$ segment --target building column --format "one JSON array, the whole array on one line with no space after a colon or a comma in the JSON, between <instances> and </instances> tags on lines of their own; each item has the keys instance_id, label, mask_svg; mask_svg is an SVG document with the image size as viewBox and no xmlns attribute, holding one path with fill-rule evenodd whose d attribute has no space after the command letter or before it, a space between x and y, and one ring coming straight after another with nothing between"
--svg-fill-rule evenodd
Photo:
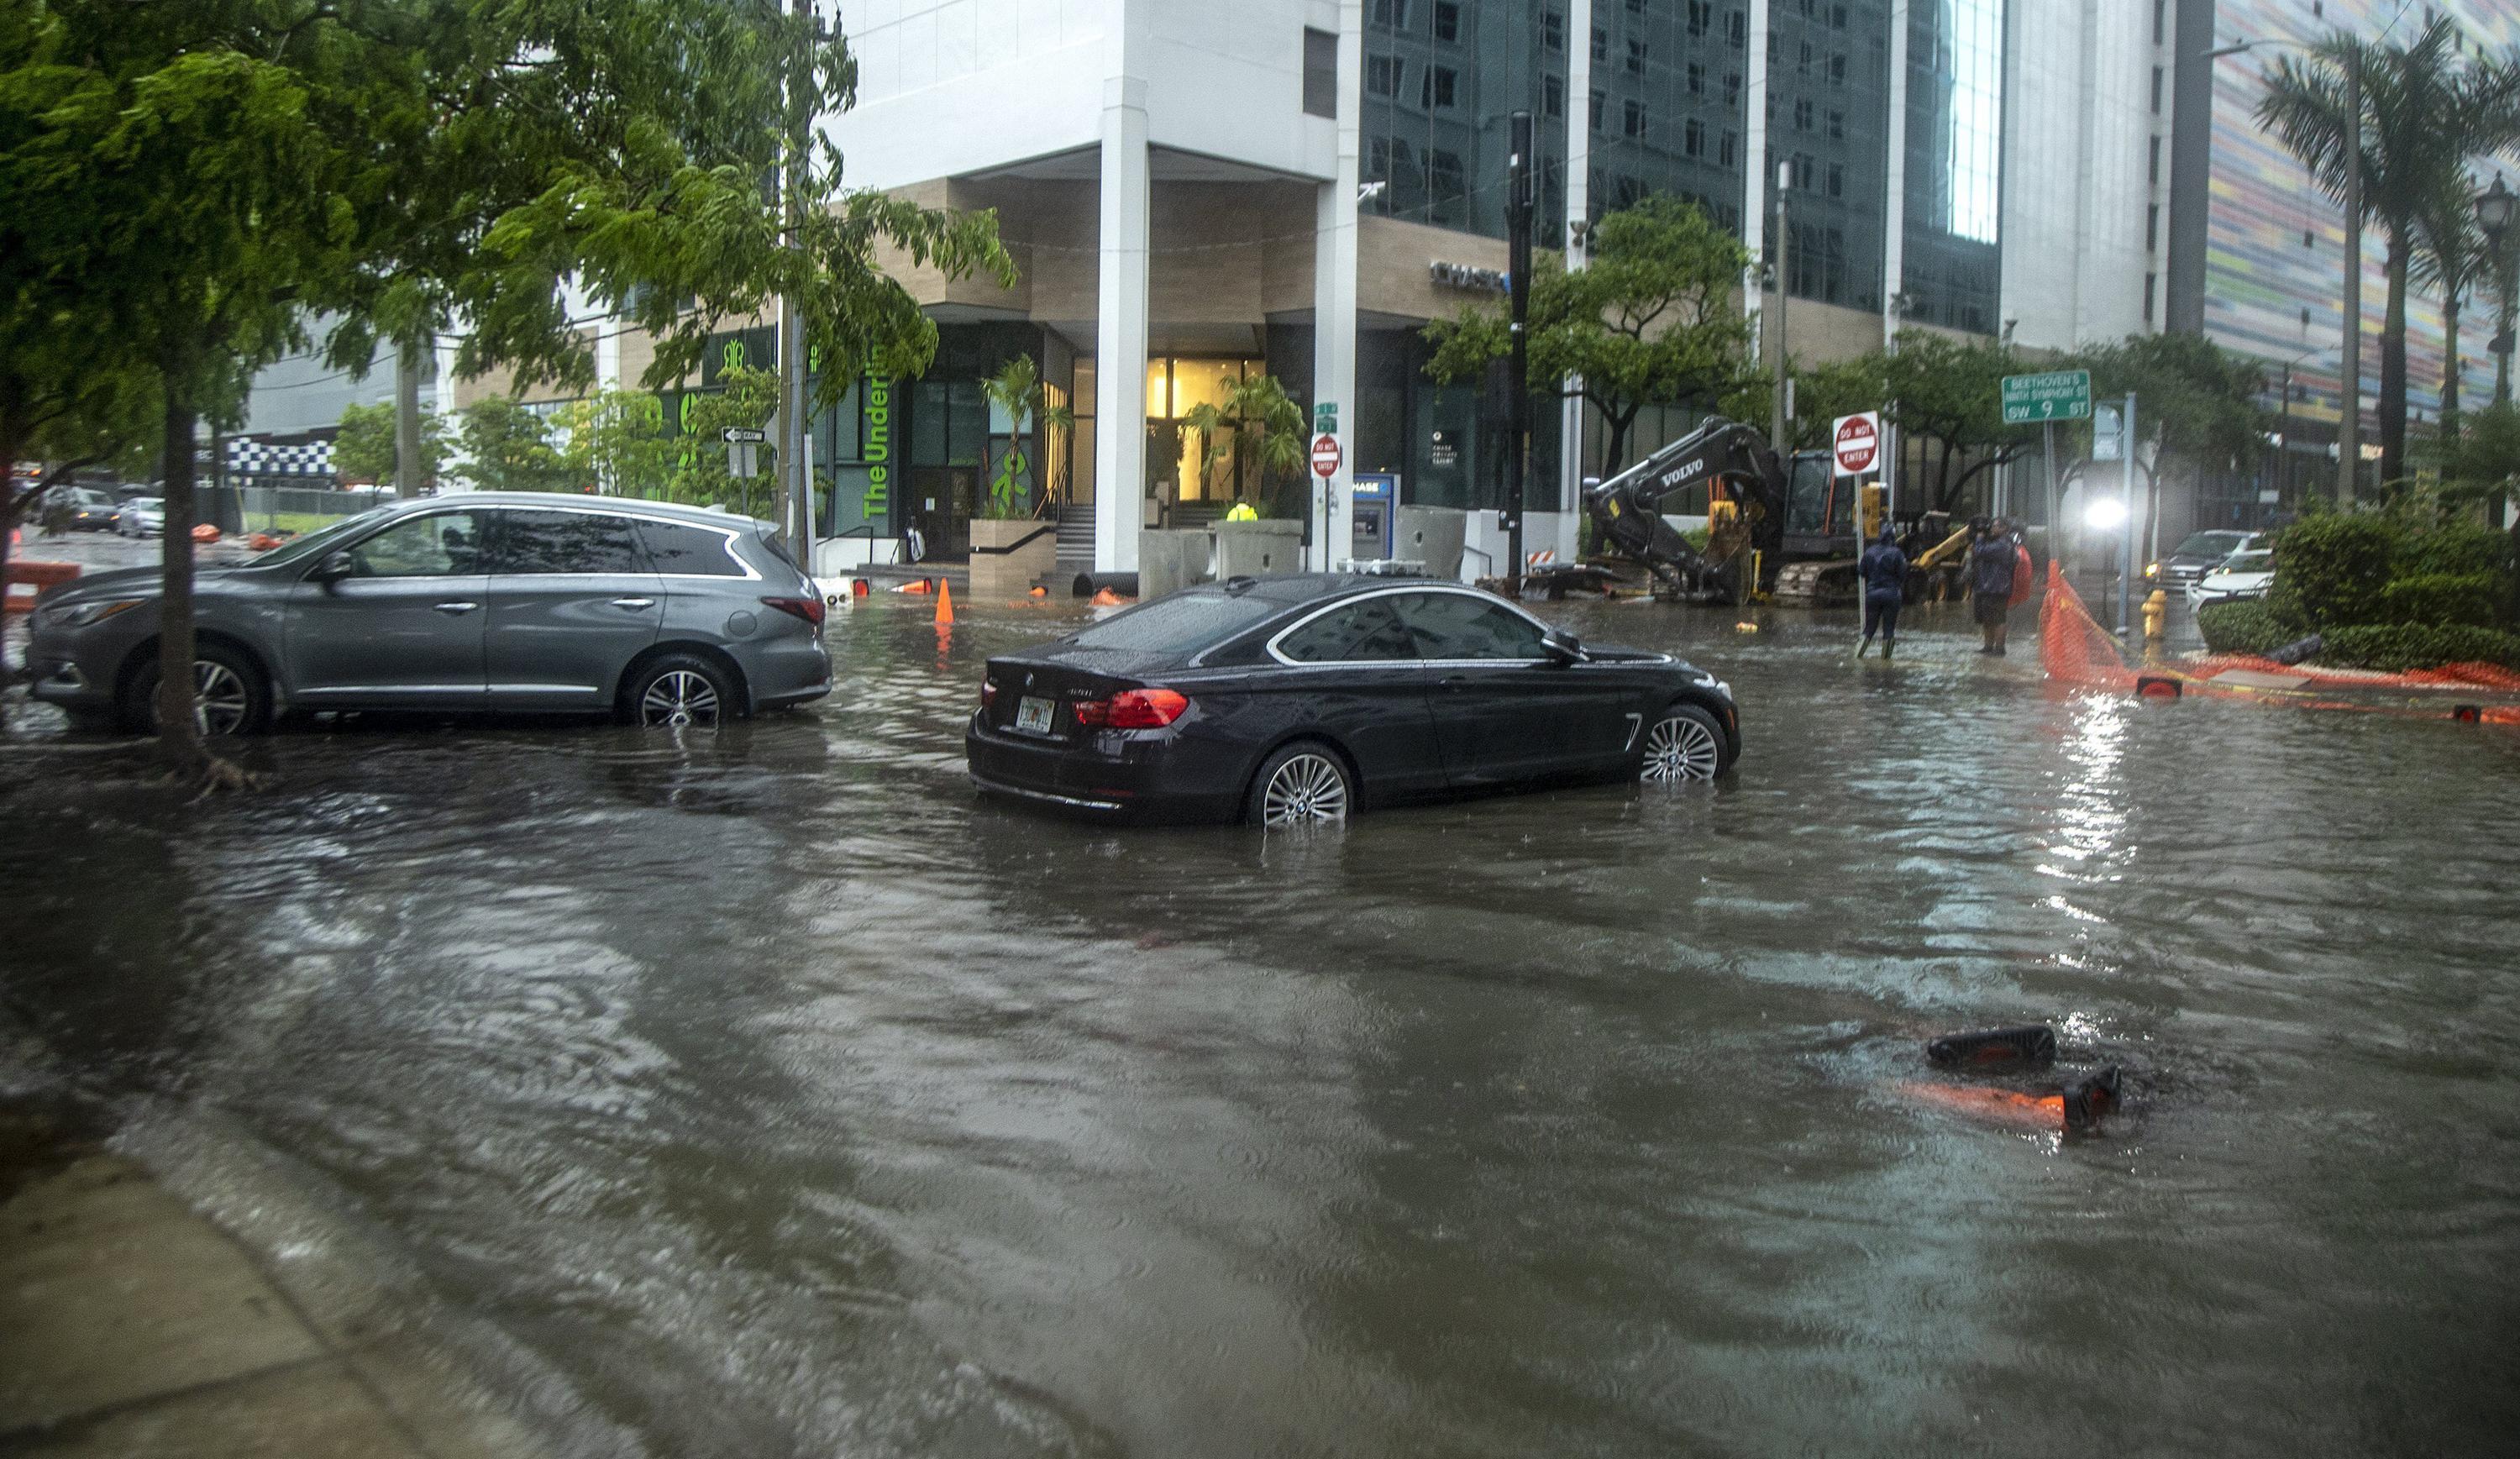
<instances>
[{"instance_id":1,"label":"building column","mask_svg":"<svg viewBox=\"0 0 2520 1459\"><path fill-rule=\"evenodd\" d=\"M1769 0L1751 0L1747 16L1742 220L1742 240L1749 259L1742 285L1743 307L1752 327L1753 359L1765 359L1768 342L1764 333L1764 292L1761 280L1766 247L1768 159L1771 22Z\"/></svg>"},{"instance_id":2,"label":"building column","mask_svg":"<svg viewBox=\"0 0 2520 1459\"><path fill-rule=\"evenodd\" d=\"M1336 108L1336 159L1333 179L1317 187L1314 315L1315 319L1314 403L1335 407L1336 420L1330 431L1340 445L1340 468L1326 481L1307 470L1309 532L1314 544L1305 555L1309 568L1328 572L1335 562L1352 556L1354 442L1357 412L1356 360L1363 0L1340 0L1339 14Z\"/></svg>"},{"instance_id":3,"label":"building column","mask_svg":"<svg viewBox=\"0 0 2520 1459\"><path fill-rule=\"evenodd\" d=\"M1582 232L1589 224L1590 89L1592 0L1569 0L1567 19L1569 79L1567 87L1564 194L1566 232L1565 267L1571 271L1583 269L1590 251ZM1586 510L1582 498L1584 433L1586 414L1581 376L1566 376L1561 382L1561 428L1559 454L1558 529L1553 546L1562 563L1579 560L1581 522Z\"/></svg>"},{"instance_id":4,"label":"building column","mask_svg":"<svg viewBox=\"0 0 2520 1459\"><path fill-rule=\"evenodd\" d=\"M1101 572L1136 571L1145 508L1147 438L1144 420L1148 345L1148 298L1150 165L1145 81L1126 73L1128 5L1116 2L1107 8L1113 65L1105 79L1101 143L1097 383L1095 566Z\"/></svg>"},{"instance_id":5,"label":"building column","mask_svg":"<svg viewBox=\"0 0 2520 1459\"><path fill-rule=\"evenodd\" d=\"M1882 308L1884 348L1894 348L1901 316L1896 300L1904 287L1904 218L1908 94L1909 0L1892 0L1889 18L1888 86L1883 247Z\"/></svg>"}]
</instances>

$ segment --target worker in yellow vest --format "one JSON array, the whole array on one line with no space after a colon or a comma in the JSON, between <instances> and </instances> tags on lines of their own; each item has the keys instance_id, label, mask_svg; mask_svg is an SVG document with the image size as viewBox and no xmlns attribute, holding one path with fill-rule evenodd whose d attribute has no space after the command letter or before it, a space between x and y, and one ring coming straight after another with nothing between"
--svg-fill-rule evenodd
<instances>
[{"instance_id":1,"label":"worker in yellow vest","mask_svg":"<svg viewBox=\"0 0 2520 1459\"><path fill-rule=\"evenodd\" d=\"M1259 519L1256 509L1247 502L1238 499L1225 515L1225 520L1232 522L1254 521Z\"/></svg>"}]
</instances>

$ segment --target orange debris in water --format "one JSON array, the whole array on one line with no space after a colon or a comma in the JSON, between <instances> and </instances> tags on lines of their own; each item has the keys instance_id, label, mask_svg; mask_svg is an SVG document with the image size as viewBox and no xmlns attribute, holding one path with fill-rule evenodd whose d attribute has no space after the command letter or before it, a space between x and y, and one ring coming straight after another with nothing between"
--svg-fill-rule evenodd
<instances>
[{"instance_id":1,"label":"orange debris in water","mask_svg":"<svg viewBox=\"0 0 2520 1459\"><path fill-rule=\"evenodd\" d=\"M1123 605L1134 600L1106 587L1098 591L1090 601L1093 605L1102 606Z\"/></svg>"},{"instance_id":2,"label":"orange debris in water","mask_svg":"<svg viewBox=\"0 0 2520 1459\"><path fill-rule=\"evenodd\" d=\"M1037 599L1048 597L1048 589L1042 586L1036 585L1029 590L1029 596Z\"/></svg>"},{"instance_id":3,"label":"orange debris in water","mask_svg":"<svg viewBox=\"0 0 2520 1459\"><path fill-rule=\"evenodd\" d=\"M213 543L219 541L222 535L219 528L209 523L197 524L192 530L191 536L194 541L200 543Z\"/></svg>"},{"instance_id":4,"label":"orange debris in water","mask_svg":"<svg viewBox=\"0 0 2520 1459\"><path fill-rule=\"evenodd\" d=\"M2019 1127L2061 1130L2065 1124L2062 1094L2036 1095L2000 1088L1909 1082L1894 1086L1897 1092L1916 1103L1932 1106L1968 1118Z\"/></svg>"}]
</instances>

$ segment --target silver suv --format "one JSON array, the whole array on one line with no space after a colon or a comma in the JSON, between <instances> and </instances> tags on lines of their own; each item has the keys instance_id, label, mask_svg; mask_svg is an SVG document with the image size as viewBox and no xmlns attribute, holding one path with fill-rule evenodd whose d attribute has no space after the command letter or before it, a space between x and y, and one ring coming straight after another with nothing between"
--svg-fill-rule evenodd
<instances>
[{"instance_id":1,"label":"silver suv","mask_svg":"<svg viewBox=\"0 0 2520 1459\"><path fill-rule=\"evenodd\" d=\"M764 522L676 506L525 493L471 493L399 503L329 526L235 568L203 568L197 577L197 714L208 733L253 732L288 711L377 709L613 713L631 724L691 727L826 696L831 664L821 637L824 601ZM48 591L36 605L26 662L33 694L84 720L149 726L158 673L159 571L135 569L90 575Z\"/></svg>"}]
</instances>

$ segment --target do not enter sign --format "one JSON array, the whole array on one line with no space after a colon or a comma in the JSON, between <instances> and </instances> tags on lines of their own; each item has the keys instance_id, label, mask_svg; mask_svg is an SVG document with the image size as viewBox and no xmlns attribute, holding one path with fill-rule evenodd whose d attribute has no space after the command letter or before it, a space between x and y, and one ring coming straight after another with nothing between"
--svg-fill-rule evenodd
<instances>
[{"instance_id":1,"label":"do not enter sign","mask_svg":"<svg viewBox=\"0 0 2520 1459\"><path fill-rule=\"evenodd\" d=\"M1878 457L1879 431L1878 413L1868 412L1836 419L1833 423L1835 476L1861 475L1873 470Z\"/></svg>"},{"instance_id":2,"label":"do not enter sign","mask_svg":"<svg viewBox=\"0 0 2520 1459\"><path fill-rule=\"evenodd\" d=\"M1311 460L1314 472L1325 479L1333 476L1338 470L1342 458L1339 442L1334 435L1325 433L1316 436L1311 447Z\"/></svg>"}]
</instances>

